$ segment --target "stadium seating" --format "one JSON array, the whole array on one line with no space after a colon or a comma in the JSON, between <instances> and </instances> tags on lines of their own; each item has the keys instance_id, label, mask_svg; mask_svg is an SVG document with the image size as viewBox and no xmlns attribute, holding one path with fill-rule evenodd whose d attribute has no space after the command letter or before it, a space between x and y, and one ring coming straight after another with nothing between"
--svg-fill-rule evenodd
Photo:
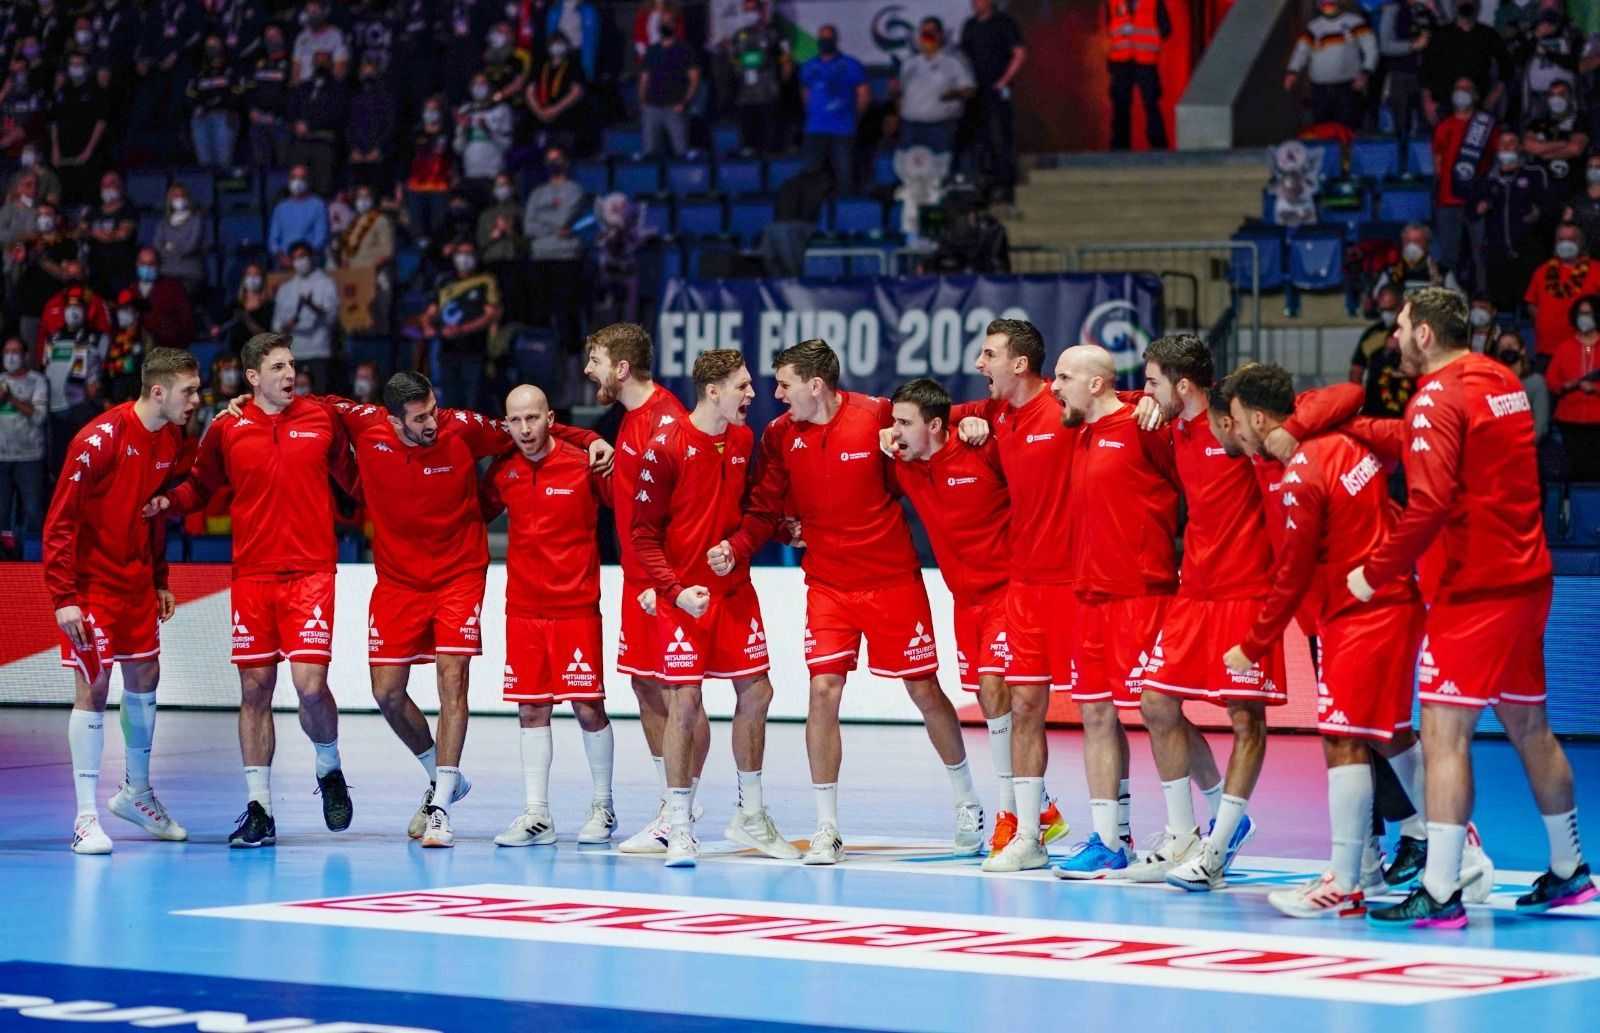
<instances>
[{"instance_id":1,"label":"stadium seating","mask_svg":"<svg viewBox=\"0 0 1600 1033\"><path fill-rule=\"evenodd\" d=\"M643 209L643 225L660 237L670 236L674 232L672 204L670 198L658 198L658 199L642 201Z\"/></svg>"},{"instance_id":2,"label":"stadium seating","mask_svg":"<svg viewBox=\"0 0 1600 1033\"><path fill-rule=\"evenodd\" d=\"M1380 180L1398 175L1400 171L1400 148L1397 140L1393 136L1356 138L1350 146L1349 176L1373 180Z\"/></svg>"},{"instance_id":3,"label":"stadium seating","mask_svg":"<svg viewBox=\"0 0 1600 1033\"><path fill-rule=\"evenodd\" d=\"M1343 287L1345 234L1342 226L1313 226L1293 228L1288 234L1289 280L1295 287L1306 290L1333 290Z\"/></svg>"},{"instance_id":4,"label":"stadium seating","mask_svg":"<svg viewBox=\"0 0 1600 1033\"><path fill-rule=\"evenodd\" d=\"M588 194L597 195L608 193L611 188L611 171L609 163L603 159L589 159L576 162L573 166L573 178ZM523 196L527 193L526 185L523 190Z\"/></svg>"},{"instance_id":5,"label":"stadium seating","mask_svg":"<svg viewBox=\"0 0 1600 1033\"><path fill-rule=\"evenodd\" d=\"M728 229L731 234L744 243L754 243L761 235L762 230L775 219L775 201L770 195L753 194L731 199L728 205L729 212Z\"/></svg>"},{"instance_id":6,"label":"stadium seating","mask_svg":"<svg viewBox=\"0 0 1600 1033\"><path fill-rule=\"evenodd\" d=\"M1378 191L1377 218L1385 220L1401 222L1427 222L1432 217L1432 183L1401 180L1389 180L1380 184Z\"/></svg>"},{"instance_id":7,"label":"stadium seating","mask_svg":"<svg viewBox=\"0 0 1600 1033\"><path fill-rule=\"evenodd\" d=\"M1414 138L1408 141L1408 158L1407 171L1409 175L1424 176L1431 176L1436 175L1431 140Z\"/></svg>"},{"instance_id":8,"label":"stadium seating","mask_svg":"<svg viewBox=\"0 0 1600 1033\"><path fill-rule=\"evenodd\" d=\"M678 196L710 193L713 186L713 171L710 162L680 159L669 162L666 168L666 176L667 190Z\"/></svg>"},{"instance_id":9,"label":"stadium seating","mask_svg":"<svg viewBox=\"0 0 1600 1033\"><path fill-rule=\"evenodd\" d=\"M616 165L613 170L613 189L631 197L656 194L663 191L663 173L661 163L653 159L645 159L637 161L625 161Z\"/></svg>"},{"instance_id":10,"label":"stadium seating","mask_svg":"<svg viewBox=\"0 0 1600 1033\"><path fill-rule=\"evenodd\" d=\"M733 158L719 160L716 166L714 180L716 190L729 194L748 194L759 193L766 189L764 163L755 159L741 159Z\"/></svg>"},{"instance_id":11,"label":"stadium seating","mask_svg":"<svg viewBox=\"0 0 1600 1033\"><path fill-rule=\"evenodd\" d=\"M775 192L792 177L802 172L806 167L806 161L798 157L785 157L768 160L766 170L766 189Z\"/></svg>"},{"instance_id":12,"label":"stadium seating","mask_svg":"<svg viewBox=\"0 0 1600 1033\"><path fill-rule=\"evenodd\" d=\"M677 200L674 224L677 235L695 238L721 236L725 231L725 216L722 200L718 198L700 198L686 199L681 197Z\"/></svg>"},{"instance_id":13,"label":"stadium seating","mask_svg":"<svg viewBox=\"0 0 1600 1033\"><path fill-rule=\"evenodd\" d=\"M1236 242L1255 243L1259 264L1259 286L1262 291L1280 290L1285 282L1285 231L1280 227L1258 225L1244 227L1229 238ZM1236 288L1246 290L1252 286L1252 265L1249 252L1243 249L1234 249L1231 256L1231 280Z\"/></svg>"},{"instance_id":14,"label":"stadium seating","mask_svg":"<svg viewBox=\"0 0 1600 1033\"><path fill-rule=\"evenodd\" d=\"M149 210L164 210L168 178L164 171L148 170L137 170L129 173L125 178L125 197L138 208Z\"/></svg>"},{"instance_id":15,"label":"stadium seating","mask_svg":"<svg viewBox=\"0 0 1600 1033\"><path fill-rule=\"evenodd\" d=\"M602 135L602 149L605 154L629 156L641 153L643 149L643 139L641 129L635 126L606 128Z\"/></svg>"},{"instance_id":16,"label":"stadium seating","mask_svg":"<svg viewBox=\"0 0 1600 1033\"><path fill-rule=\"evenodd\" d=\"M825 208L824 229L837 234L847 236L882 235L885 221L884 206L878 199L867 197L841 197Z\"/></svg>"}]
</instances>

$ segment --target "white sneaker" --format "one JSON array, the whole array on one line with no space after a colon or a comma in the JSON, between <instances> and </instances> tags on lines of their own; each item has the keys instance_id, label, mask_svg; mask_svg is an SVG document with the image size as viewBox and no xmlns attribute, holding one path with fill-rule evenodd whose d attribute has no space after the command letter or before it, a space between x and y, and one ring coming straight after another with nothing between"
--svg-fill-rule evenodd
<instances>
[{"instance_id":1,"label":"white sneaker","mask_svg":"<svg viewBox=\"0 0 1600 1033\"><path fill-rule=\"evenodd\" d=\"M420 839L425 832L428 818L427 811L432 803L435 784L431 783L424 792L419 807L413 815L408 825L408 836L413 839ZM455 789L452 794L451 805L465 798L473 785L464 774L459 774Z\"/></svg>"},{"instance_id":2,"label":"white sneaker","mask_svg":"<svg viewBox=\"0 0 1600 1033\"><path fill-rule=\"evenodd\" d=\"M1164 881L1169 885L1191 892L1208 892L1225 888L1225 860L1221 852L1208 843L1202 845L1198 853L1167 871Z\"/></svg>"},{"instance_id":3,"label":"white sneaker","mask_svg":"<svg viewBox=\"0 0 1600 1033\"><path fill-rule=\"evenodd\" d=\"M1346 891L1338 885L1332 872L1326 872L1319 878L1299 886L1275 891L1268 895L1268 902L1283 914L1297 918L1358 917L1366 912L1362 890Z\"/></svg>"},{"instance_id":4,"label":"white sneaker","mask_svg":"<svg viewBox=\"0 0 1600 1033\"><path fill-rule=\"evenodd\" d=\"M1157 845L1151 850L1141 855L1139 860L1131 862L1121 877L1129 881L1141 883L1156 883L1164 881L1167 874L1180 865L1196 857L1203 848L1203 842L1198 827L1178 835L1168 830L1163 832Z\"/></svg>"},{"instance_id":5,"label":"white sneaker","mask_svg":"<svg viewBox=\"0 0 1600 1033\"><path fill-rule=\"evenodd\" d=\"M984 813L980 804L975 800L957 805L955 833L953 841L953 852L960 855L971 856L978 854L984 846Z\"/></svg>"},{"instance_id":6,"label":"white sneaker","mask_svg":"<svg viewBox=\"0 0 1600 1033\"><path fill-rule=\"evenodd\" d=\"M1463 851L1459 885L1464 903L1482 904L1486 902L1494 889L1496 871L1493 863L1482 846L1482 841L1474 824L1469 823L1467 839Z\"/></svg>"},{"instance_id":7,"label":"white sneaker","mask_svg":"<svg viewBox=\"0 0 1600 1033\"><path fill-rule=\"evenodd\" d=\"M592 801L588 816L578 834L577 843L582 844L599 844L608 843L617 826L617 822L613 809L608 805Z\"/></svg>"},{"instance_id":8,"label":"white sneaker","mask_svg":"<svg viewBox=\"0 0 1600 1033\"><path fill-rule=\"evenodd\" d=\"M773 858L785 860L796 860L801 858L801 852L782 836L767 810L763 809L753 814L737 810L725 831L725 838L746 847L754 849Z\"/></svg>"},{"instance_id":9,"label":"white sneaker","mask_svg":"<svg viewBox=\"0 0 1600 1033\"><path fill-rule=\"evenodd\" d=\"M95 855L110 854L113 849L113 842L102 829L96 815L80 815L75 820L71 848L75 853L85 855Z\"/></svg>"},{"instance_id":10,"label":"white sneaker","mask_svg":"<svg viewBox=\"0 0 1600 1033\"><path fill-rule=\"evenodd\" d=\"M505 831L495 836L494 841L496 845L504 847L523 847L554 844L558 839L550 814L546 811L524 811L515 818Z\"/></svg>"},{"instance_id":11,"label":"white sneaker","mask_svg":"<svg viewBox=\"0 0 1600 1033\"><path fill-rule=\"evenodd\" d=\"M1384 878L1384 873L1386 866L1386 858L1381 849L1381 843L1377 837L1370 837L1364 848L1359 883L1363 896L1375 896L1390 892L1390 888Z\"/></svg>"},{"instance_id":12,"label":"white sneaker","mask_svg":"<svg viewBox=\"0 0 1600 1033\"><path fill-rule=\"evenodd\" d=\"M150 787L137 795L125 781L108 803L108 810L114 815L139 826L159 839L172 842L182 842L188 838L186 829L172 818Z\"/></svg>"},{"instance_id":13,"label":"white sneaker","mask_svg":"<svg viewBox=\"0 0 1600 1033\"><path fill-rule=\"evenodd\" d=\"M821 823L812 836L802 860L805 865L833 865L842 862L846 855L838 828L831 823Z\"/></svg>"},{"instance_id":14,"label":"white sneaker","mask_svg":"<svg viewBox=\"0 0 1600 1033\"><path fill-rule=\"evenodd\" d=\"M998 854L990 854L982 863L982 871L993 873L1007 873L1047 868L1049 859L1047 851L1030 830L1030 834L1017 834Z\"/></svg>"},{"instance_id":15,"label":"white sneaker","mask_svg":"<svg viewBox=\"0 0 1600 1033\"><path fill-rule=\"evenodd\" d=\"M453 846L453 833L451 829L448 814L443 808L429 805L427 824L420 844L425 848L448 848Z\"/></svg>"},{"instance_id":16,"label":"white sneaker","mask_svg":"<svg viewBox=\"0 0 1600 1033\"><path fill-rule=\"evenodd\" d=\"M672 868L692 868L696 866L698 853L698 844L692 833L692 828L673 827L669 832L664 866Z\"/></svg>"},{"instance_id":17,"label":"white sneaker","mask_svg":"<svg viewBox=\"0 0 1600 1033\"><path fill-rule=\"evenodd\" d=\"M658 803L658 810L651 822L638 832L621 843L618 848L619 852L632 855L658 855L667 852L669 833L669 825L665 800ZM691 813L692 819L698 821L703 815L703 810L697 802Z\"/></svg>"}]
</instances>

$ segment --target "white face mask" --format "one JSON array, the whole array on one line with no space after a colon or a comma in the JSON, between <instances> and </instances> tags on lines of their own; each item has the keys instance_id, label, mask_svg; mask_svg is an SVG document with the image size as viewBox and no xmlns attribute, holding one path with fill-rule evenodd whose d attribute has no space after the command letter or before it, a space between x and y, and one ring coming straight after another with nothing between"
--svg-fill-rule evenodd
<instances>
[{"instance_id":1,"label":"white face mask","mask_svg":"<svg viewBox=\"0 0 1600 1033\"><path fill-rule=\"evenodd\" d=\"M550 59L558 63L562 61L567 57L568 49L566 45L562 44L552 44L548 49Z\"/></svg>"},{"instance_id":2,"label":"white face mask","mask_svg":"<svg viewBox=\"0 0 1600 1033\"><path fill-rule=\"evenodd\" d=\"M1379 313L1380 319L1385 327L1393 327L1396 323L1398 312L1393 310L1381 310Z\"/></svg>"},{"instance_id":3,"label":"white face mask","mask_svg":"<svg viewBox=\"0 0 1600 1033\"><path fill-rule=\"evenodd\" d=\"M116 203L121 199L121 194L119 190L112 188L108 188L101 191L102 202L107 205L111 205Z\"/></svg>"},{"instance_id":4,"label":"white face mask","mask_svg":"<svg viewBox=\"0 0 1600 1033\"><path fill-rule=\"evenodd\" d=\"M239 384L240 377L240 373L238 369L233 367L227 367L219 370L219 379L221 386L224 390L231 391L236 390Z\"/></svg>"},{"instance_id":5,"label":"white face mask","mask_svg":"<svg viewBox=\"0 0 1600 1033\"><path fill-rule=\"evenodd\" d=\"M425 125L434 126L439 123L441 117L440 112L435 109L425 109L423 113L423 120Z\"/></svg>"},{"instance_id":6,"label":"white face mask","mask_svg":"<svg viewBox=\"0 0 1600 1033\"><path fill-rule=\"evenodd\" d=\"M82 47L87 47L93 42L93 33L89 30L79 30L74 33L74 38L78 45Z\"/></svg>"},{"instance_id":7,"label":"white face mask","mask_svg":"<svg viewBox=\"0 0 1600 1033\"><path fill-rule=\"evenodd\" d=\"M1470 310L1469 319L1472 326L1477 327L1483 327L1488 325L1491 318L1488 310L1481 308L1474 308Z\"/></svg>"},{"instance_id":8,"label":"white face mask","mask_svg":"<svg viewBox=\"0 0 1600 1033\"><path fill-rule=\"evenodd\" d=\"M40 215L37 220L37 227L40 232L48 234L54 231L56 223L55 217L48 215Z\"/></svg>"},{"instance_id":9,"label":"white face mask","mask_svg":"<svg viewBox=\"0 0 1600 1033\"><path fill-rule=\"evenodd\" d=\"M262 284L262 278L259 276L246 276L243 280L243 284L246 289L250 291L257 291L261 290Z\"/></svg>"},{"instance_id":10,"label":"white face mask","mask_svg":"<svg viewBox=\"0 0 1600 1033\"><path fill-rule=\"evenodd\" d=\"M21 371L23 367L23 356L15 352L6 352L3 358L4 370L8 373L16 373Z\"/></svg>"},{"instance_id":11,"label":"white face mask","mask_svg":"<svg viewBox=\"0 0 1600 1033\"><path fill-rule=\"evenodd\" d=\"M1565 115L1568 111L1570 106L1569 100L1563 95L1550 95L1547 100L1549 109L1552 115L1559 116Z\"/></svg>"},{"instance_id":12,"label":"white face mask","mask_svg":"<svg viewBox=\"0 0 1600 1033\"><path fill-rule=\"evenodd\" d=\"M189 203L186 197L174 197L171 201L171 208L174 213L187 213L189 209Z\"/></svg>"},{"instance_id":13,"label":"white face mask","mask_svg":"<svg viewBox=\"0 0 1600 1033\"><path fill-rule=\"evenodd\" d=\"M476 268L476 256L469 254L457 254L454 258L454 264L456 269L463 275L470 273Z\"/></svg>"},{"instance_id":14,"label":"white face mask","mask_svg":"<svg viewBox=\"0 0 1600 1033\"><path fill-rule=\"evenodd\" d=\"M487 37L488 45L491 49L499 50L506 47L510 44L508 39L503 33L492 33Z\"/></svg>"},{"instance_id":15,"label":"white face mask","mask_svg":"<svg viewBox=\"0 0 1600 1033\"><path fill-rule=\"evenodd\" d=\"M1516 151L1513 150L1509 151L1498 151L1496 157L1498 162L1502 167L1509 168L1515 166L1520 161L1520 154Z\"/></svg>"},{"instance_id":16,"label":"white face mask","mask_svg":"<svg viewBox=\"0 0 1600 1033\"><path fill-rule=\"evenodd\" d=\"M72 306L68 307L64 310L64 324L70 329L76 329L82 326L83 322L83 311L81 307Z\"/></svg>"},{"instance_id":17,"label":"white face mask","mask_svg":"<svg viewBox=\"0 0 1600 1033\"><path fill-rule=\"evenodd\" d=\"M353 380L353 392L356 398L360 400L367 400L372 396L373 390L373 380L364 377Z\"/></svg>"},{"instance_id":18,"label":"white face mask","mask_svg":"<svg viewBox=\"0 0 1600 1033\"><path fill-rule=\"evenodd\" d=\"M37 162L37 152L32 150L24 150L20 156L20 164L24 167L33 167Z\"/></svg>"},{"instance_id":19,"label":"white face mask","mask_svg":"<svg viewBox=\"0 0 1600 1033\"><path fill-rule=\"evenodd\" d=\"M372 198L363 196L356 199L354 207L357 212L364 214L371 210L373 206Z\"/></svg>"},{"instance_id":20,"label":"white face mask","mask_svg":"<svg viewBox=\"0 0 1600 1033\"><path fill-rule=\"evenodd\" d=\"M302 276L308 275L311 270L312 263L309 257L304 256L293 259L293 268L296 274Z\"/></svg>"},{"instance_id":21,"label":"white face mask","mask_svg":"<svg viewBox=\"0 0 1600 1033\"><path fill-rule=\"evenodd\" d=\"M1472 107L1474 102L1474 96L1470 91L1462 90L1457 90L1452 93L1452 102L1455 109L1459 111L1468 109Z\"/></svg>"},{"instance_id":22,"label":"white face mask","mask_svg":"<svg viewBox=\"0 0 1600 1033\"><path fill-rule=\"evenodd\" d=\"M488 85L479 83L481 84L474 84L471 88L471 94L474 100L481 102L488 99L490 95L490 90Z\"/></svg>"},{"instance_id":23,"label":"white face mask","mask_svg":"<svg viewBox=\"0 0 1600 1033\"><path fill-rule=\"evenodd\" d=\"M117 313L117 320L119 327L126 329L131 327L135 324L137 317L137 313L131 309L119 309Z\"/></svg>"},{"instance_id":24,"label":"white face mask","mask_svg":"<svg viewBox=\"0 0 1600 1033\"><path fill-rule=\"evenodd\" d=\"M1425 254L1425 250L1422 246L1415 243L1408 243L1402 246L1402 256L1405 262L1409 264L1415 264L1421 261Z\"/></svg>"},{"instance_id":25,"label":"white face mask","mask_svg":"<svg viewBox=\"0 0 1600 1033\"><path fill-rule=\"evenodd\" d=\"M1591 333L1595 331L1596 327L1596 320L1593 315L1585 314L1579 314L1575 321L1578 331L1582 333Z\"/></svg>"},{"instance_id":26,"label":"white face mask","mask_svg":"<svg viewBox=\"0 0 1600 1033\"><path fill-rule=\"evenodd\" d=\"M305 194L308 188L307 180L299 178L290 179L288 185L291 194L298 196Z\"/></svg>"},{"instance_id":27,"label":"white face mask","mask_svg":"<svg viewBox=\"0 0 1600 1033\"><path fill-rule=\"evenodd\" d=\"M1567 240L1561 240L1556 243L1554 248L1556 256L1561 259L1567 261L1573 260L1578 256L1579 250L1579 246L1575 241Z\"/></svg>"},{"instance_id":28,"label":"white face mask","mask_svg":"<svg viewBox=\"0 0 1600 1033\"><path fill-rule=\"evenodd\" d=\"M1600 183L1600 167L1591 166L1586 169L1586 181L1591 184Z\"/></svg>"},{"instance_id":29,"label":"white face mask","mask_svg":"<svg viewBox=\"0 0 1600 1033\"><path fill-rule=\"evenodd\" d=\"M67 74L69 79L75 83L82 83L87 79L88 71L86 66L76 64L68 65Z\"/></svg>"}]
</instances>

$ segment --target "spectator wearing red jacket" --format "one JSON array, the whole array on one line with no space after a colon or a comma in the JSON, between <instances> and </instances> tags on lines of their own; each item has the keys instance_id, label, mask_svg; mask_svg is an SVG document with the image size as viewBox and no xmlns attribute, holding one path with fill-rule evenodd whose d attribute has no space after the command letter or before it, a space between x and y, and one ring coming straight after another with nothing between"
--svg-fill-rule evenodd
<instances>
[{"instance_id":1,"label":"spectator wearing red jacket","mask_svg":"<svg viewBox=\"0 0 1600 1033\"><path fill-rule=\"evenodd\" d=\"M74 299L83 308L84 324L92 332L104 335L111 333L111 319L106 302L99 294L85 285L82 263L76 260L68 260L61 265L66 278L66 286L48 299L39 319L39 331L34 345L42 356L46 343L64 326L65 312L69 298Z\"/></svg>"},{"instance_id":2,"label":"spectator wearing red jacket","mask_svg":"<svg viewBox=\"0 0 1600 1033\"><path fill-rule=\"evenodd\" d=\"M1439 120L1433 134L1432 149L1436 173L1435 226L1442 264L1452 272L1459 267L1463 234L1468 224L1468 204L1477 190L1480 177L1486 172L1494 149L1495 121L1493 114L1479 109L1477 88L1470 77L1462 76L1456 79L1451 97L1453 114Z\"/></svg>"},{"instance_id":3,"label":"spectator wearing red jacket","mask_svg":"<svg viewBox=\"0 0 1600 1033\"><path fill-rule=\"evenodd\" d=\"M196 339L196 329L193 308L181 281L160 274L161 262L159 254L153 247L140 248L137 260L135 290L144 306L144 326L159 347L187 348Z\"/></svg>"},{"instance_id":4,"label":"spectator wearing red jacket","mask_svg":"<svg viewBox=\"0 0 1600 1033\"><path fill-rule=\"evenodd\" d=\"M1574 333L1558 346L1545 374L1549 390L1556 399L1554 419L1561 432L1568 461L1569 478L1578 481L1600 481L1600 325L1600 295L1586 295L1578 299L1570 310Z\"/></svg>"}]
</instances>

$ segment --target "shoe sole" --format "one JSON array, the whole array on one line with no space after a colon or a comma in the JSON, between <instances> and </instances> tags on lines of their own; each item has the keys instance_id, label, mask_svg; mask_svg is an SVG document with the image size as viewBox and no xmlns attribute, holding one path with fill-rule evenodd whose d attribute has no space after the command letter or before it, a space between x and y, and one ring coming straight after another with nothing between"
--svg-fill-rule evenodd
<instances>
[{"instance_id":1,"label":"shoe sole","mask_svg":"<svg viewBox=\"0 0 1600 1033\"><path fill-rule=\"evenodd\" d=\"M180 826L169 826L165 829L146 823L142 814L133 808L126 812L118 807L114 800L107 805L108 812L122 820L139 827L159 840L170 842L183 842L187 840L187 831Z\"/></svg>"},{"instance_id":2,"label":"shoe sole","mask_svg":"<svg viewBox=\"0 0 1600 1033\"><path fill-rule=\"evenodd\" d=\"M839 864L842 859L802 857L802 864L808 866L833 866Z\"/></svg>"},{"instance_id":3,"label":"shoe sole","mask_svg":"<svg viewBox=\"0 0 1600 1033\"><path fill-rule=\"evenodd\" d=\"M577 843L581 845L592 845L609 844L614 833L614 830L606 833L602 836L585 835L580 833L577 839Z\"/></svg>"},{"instance_id":4,"label":"shoe sole","mask_svg":"<svg viewBox=\"0 0 1600 1033\"><path fill-rule=\"evenodd\" d=\"M430 840L425 837L420 845L424 848L432 849L447 848L453 848L453 841Z\"/></svg>"},{"instance_id":5,"label":"shoe sole","mask_svg":"<svg viewBox=\"0 0 1600 1033\"><path fill-rule=\"evenodd\" d=\"M1591 885L1585 889L1544 902L1527 905L1516 904L1516 912L1523 914L1541 914L1555 908L1582 904L1600 895L1600 890Z\"/></svg>"},{"instance_id":6,"label":"shoe sole","mask_svg":"<svg viewBox=\"0 0 1600 1033\"><path fill-rule=\"evenodd\" d=\"M1228 850L1224 859L1224 875L1229 870L1246 843L1254 837L1257 830L1254 821L1244 827L1244 831L1236 843L1230 843Z\"/></svg>"},{"instance_id":7,"label":"shoe sole","mask_svg":"<svg viewBox=\"0 0 1600 1033\"><path fill-rule=\"evenodd\" d=\"M1108 878L1122 878L1127 869L1104 869L1091 872L1079 872L1056 868L1055 873L1058 878L1075 881L1089 881Z\"/></svg>"},{"instance_id":8,"label":"shoe sole","mask_svg":"<svg viewBox=\"0 0 1600 1033\"><path fill-rule=\"evenodd\" d=\"M770 845L765 845L736 825L731 825L724 830L725 838L747 848L755 850L772 859L785 860L799 860L803 854L786 840L780 840L791 852L775 852Z\"/></svg>"},{"instance_id":9,"label":"shoe sole","mask_svg":"<svg viewBox=\"0 0 1600 1033\"><path fill-rule=\"evenodd\" d=\"M1402 922L1394 922L1381 919L1375 919L1369 910L1366 925L1376 929L1437 929L1456 930L1464 928L1468 925L1468 916L1464 914L1452 917L1414 920Z\"/></svg>"},{"instance_id":10,"label":"shoe sole","mask_svg":"<svg viewBox=\"0 0 1600 1033\"><path fill-rule=\"evenodd\" d=\"M692 868L696 867L697 861L697 857L689 856L691 857L667 859L664 863L664 867L679 869Z\"/></svg>"},{"instance_id":11,"label":"shoe sole","mask_svg":"<svg viewBox=\"0 0 1600 1033\"><path fill-rule=\"evenodd\" d=\"M1164 880L1167 885L1192 893L1198 893L1211 892L1225 888L1225 883L1214 884L1209 881L1187 880L1175 878L1170 872Z\"/></svg>"},{"instance_id":12,"label":"shoe sole","mask_svg":"<svg viewBox=\"0 0 1600 1033\"><path fill-rule=\"evenodd\" d=\"M353 807L351 813L340 823L336 824L334 819L329 818L325 813L325 823L328 830L338 832L347 830L353 822Z\"/></svg>"},{"instance_id":13,"label":"shoe sole","mask_svg":"<svg viewBox=\"0 0 1600 1033\"><path fill-rule=\"evenodd\" d=\"M86 848L81 848L74 844L71 848L72 852L80 856L104 856L113 853L113 847L108 847L104 849Z\"/></svg>"},{"instance_id":14,"label":"shoe sole","mask_svg":"<svg viewBox=\"0 0 1600 1033\"><path fill-rule=\"evenodd\" d=\"M228 845L230 849L254 849L265 847L275 846L276 841L275 836L268 837L253 843L242 840L230 840Z\"/></svg>"},{"instance_id":15,"label":"shoe sole","mask_svg":"<svg viewBox=\"0 0 1600 1033\"><path fill-rule=\"evenodd\" d=\"M1069 834L1070 830L1070 824L1064 820L1060 820L1041 830L1041 843L1047 845Z\"/></svg>"},{"instance_id":16,"label":"shoe sole","mask_svg":"<svg viewBox=\"0 0 1600 1033\"><path fill-rule=\"evenodd\" d=\"M651 847L631 847L624 845L619 848L619 853L631 856L656 856L663 855L667 852L665 846Z\"/></svg>"},{"instance_id":17,"label":"shoe sole","mask_svg":"<svg viewBox=\"0 0 1600 1033\"><path fill-rule=\"evenodd\" d=\"M1049 862L1048 857L1034 865L1026 865L1014 867L1007 865L1003 867L982 867L981 870L987 873L993 873L1004 874L1025 871L1037 871L1049 868Z\"/></svg>"}]
</instances>

